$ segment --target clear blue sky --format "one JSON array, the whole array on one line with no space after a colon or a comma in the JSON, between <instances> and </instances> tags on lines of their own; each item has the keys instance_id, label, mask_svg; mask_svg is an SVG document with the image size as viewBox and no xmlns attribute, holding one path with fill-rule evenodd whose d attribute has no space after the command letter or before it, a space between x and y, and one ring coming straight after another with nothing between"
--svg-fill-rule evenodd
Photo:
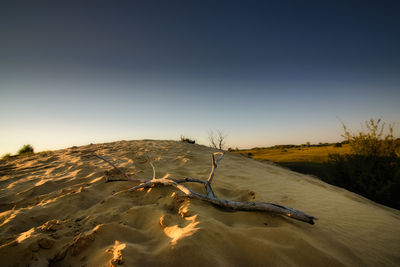
<instances>
[{"instance_id":1,"label":"clear blue sky","mask_svg":"<svg viewBox=\"0 0 400 267\"><path fill-rule=\"evenodd\" d=\"M338 117L352 129L360 129L360 123L372 117L395 123L397 134L400 128L400 5L398 1L314 1L79 1L55 1L48 3L37 1L1 1L0 8L0 154L15 153L23 144L31 143L38 151L91 143L148 138L155 139L178 139L181 134L194 138L200 143L208 145L207 132L211 129L220 129L226 133L228 146L239 148L280 144L314 142L332 142L341 140L341 124Z\"/></svg>"}]
</instances>

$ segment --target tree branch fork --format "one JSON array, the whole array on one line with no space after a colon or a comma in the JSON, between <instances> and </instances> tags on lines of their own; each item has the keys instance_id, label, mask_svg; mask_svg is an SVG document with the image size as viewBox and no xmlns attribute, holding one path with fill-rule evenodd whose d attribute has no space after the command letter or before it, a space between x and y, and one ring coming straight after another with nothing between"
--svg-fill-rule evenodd
<instances>
[{"instance_id":1,"label":"tree branch fork","mask_svg":"<svg viewBox=\"0 0 400 267\"><path fill-rule=\"evenodd\" d=\"M171 186L181 191L186 197L199 200L210 203L220 208L235 211L245 211L268 212L281 215L311 224L314 224L314 220L317 220L317 218L295 209L281 205L265 202L255 202L235 201L220 199L215 196L211 184L215 175L215 171L218 166L219 161L223 158L224 154L223 152L216 152L211 154L211 170L207 180L189 177L181 179L160 178L156 178L156 169L152 161L148 159L153 171L153 177L149 180L131 178L122 170L113 163L105 158L96 154L94 154L97 158L101 159L110 165L120 173L124 177L122 178L113 179L106 174L106 182L121 181L133 181L141 183L121 192L134 191L144 188L151 188L157 186ZM185 183L199 183L204 185L206 194L198 193L183 185Z\"/></svg>"}]
</instances>

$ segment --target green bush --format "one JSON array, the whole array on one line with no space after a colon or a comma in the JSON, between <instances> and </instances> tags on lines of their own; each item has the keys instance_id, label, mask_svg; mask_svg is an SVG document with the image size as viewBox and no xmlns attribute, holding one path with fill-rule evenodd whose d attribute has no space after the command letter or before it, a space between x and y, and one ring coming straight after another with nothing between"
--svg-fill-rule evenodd
<instances>
[{"instance_id":1,"label":"green bush","mask_svg":"<svg viewBox=\"0 0 400 267\"><path fill-rule=\"evenodd\" d=\"M364 196L370 199L383 204L400 209L400 196L398 193L400 189L400 162L399 158L393 157L366 156L362 155L341 155L335 154L329 156L329 161L332 167L331 172L330 182L334 184Z\"/></svg>"},{"instance_id":2,"label":"green bush","mask_svg":"<svg viewBox=\"0 0 400 267\"><path fill-rule=\"evenodd\" d=\"M191 144L195 144L195 140L189 138L182 135L181 134L180 140L181 142L185 142Z\"/></svg>"},{"instance_id":3,"label":"green bush","mask_svg":"<svg viewBox=\"0 0 400 267\"><path fill-rule=\"evenodd\" d=\"M26 145L25 145L18 151L18 155L20 155L34 153L34 150L32 146L28 144Z\"/></svg>"},{"instance_id":4,"label":"green bush","mask_svg":"<svg viewBox=\"0 0 400 267\"><path fill-rule=\"evenodd\" d=\"M344 134L343 136L349 143L353 153L358 155L371 156L399 156L399 148L398 144L394 138L393 133L393 126L389 125L388 133L384 137L385 124L380 118L376 121L373 119L369 119L371 120L365 122L366 132L360 131L357 133L353 133L349 131L345 125L343 125L344 130Z\"/></svg>"},{"instance_id":5,"label":"green bush","mask_svg":"<svg viewBox=\"0 0 400 267\"><path fill-rule=\"evenodd\" d=\"M328 164L331 173L328 178L328 182L340 186L383 204L399 209L400 207L400 196L398 193L400 189L400 171L399 142L393 138L393 127L389 125L388 133L384 134L385 124L378 120L371 119L365 123L366 132L351 133L344 124L344 136L350 145L353 154L348 155L330 154Z\"/></svg>"}]
</instances>

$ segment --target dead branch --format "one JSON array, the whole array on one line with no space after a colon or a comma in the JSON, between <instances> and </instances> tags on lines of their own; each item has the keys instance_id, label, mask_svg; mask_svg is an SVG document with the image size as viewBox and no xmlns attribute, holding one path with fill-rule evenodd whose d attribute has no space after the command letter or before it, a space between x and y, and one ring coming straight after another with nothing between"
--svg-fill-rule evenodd
<instances>
[{"instance_id":1,"label":"dead branch","mask_svg":"<svg viewBox=\"0 0 400 267\"><path fill-rule=\"evenodd\" d=\"M218 162L222 159L224 153L220 152L212 153L212 168L209 177L207 181L195 178L186 178L174 180L167 178L156 178L156 170L153 163L149 161L153 169L153 177L151 180L129 179L120 179L120 181L125 181L129 180L142 182L140 184L122 192L133 191L143 188L151 188L157 186L172 186L183 192L186 197L201 200L207 202L224 209L235 211L258 211L269 212L286 216L290 218L313 224L317 218L295 209L271 203L263 202L248 202L225 200L217 198L212 189L211 185ZM206 190L206 194L207 195L195 192L182 184L188 182L204 184ZM118 169L115 165L102 158L103 157L97 156L104 160L114 167Z\"/></svg>"},{"instance_id":2,"label":"dead branch","mask_svg":"<svg viewBox=\"0 0 400 267\"><path fill-rule=\"evenodd\" d=\"M126 178L127 181L129 178L124 171L123 171L114 164L108 160L103 157L96 154L93 155L95 156L100 159L101 159L112 166L115 169L120 173Z\"/></svg>"},{"instance_id":3,"label":"dead branch","mask_svg":"<svg viewBox=\"0 0 400 267\"><path fill-rule=\"evenodd\" d=\"M147 155L147 157L148 159L153 171L153 175L152 180L155 180L156 178L156 169L153 163Z\"/></svg>"},{"instance_id":4,"label":"dead branch","mask_svg":"<svg viewBox=\"0 0 400 267\"><path fill-rule=\"evenodd\" d=\"M97 155L98 154L93 154L93 155L109 164L116 170L124 176L124 179L118 178L114 179L110 177L109 176L106 172L105 174L106 182L121 181L135 181L140 182L142 183L147 181L148 180L141 179L137 179L129 177L128 176L124 171L119 168L114 164L110 161L101 156Z\"/></svg>"}]
</instances>

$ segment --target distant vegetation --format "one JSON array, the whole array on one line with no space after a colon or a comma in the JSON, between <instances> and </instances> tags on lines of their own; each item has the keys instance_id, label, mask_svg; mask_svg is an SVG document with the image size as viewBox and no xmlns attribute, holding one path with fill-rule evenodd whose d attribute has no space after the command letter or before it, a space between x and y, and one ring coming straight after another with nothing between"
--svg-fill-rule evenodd
<instances>
[{"instance_id":1,"label":"distant vegetation","mask_svg":"<svg viewBox=\"0 0 400 267\"><path fill-rule=\"evenodd\" d=\"M181 134L180 140L181 142L185 142L191 144L195 144L195 140L189 138L182 135Z\"/></svg>"},{"instance_id":2,"label":"distant vegetation","mask_svg":"<svg viewBox=\"0 0 400 267\"><path fill-rule=\"evenodd\" d=\"M235 153L240 153L253 158L261 160L268 160L291 169L298 172L315 175L327 182L347 189L357 193L377 202L399 209L400 209L400 168L400 139L395 139L393 133L393 128L390 124L385 134L385 124L380 120L376 120L371 119L365 123L366 130L355 133L350 132L347 127L343 125L344 132L343 136L345 141L337 143L328 143L310 144L309 142L301 145L278 145L266 148L254 148L247 150L231 151Z\"/></svg>"},{"instance_id":3,"label":"distant vegetation","mask_svg":"<svg viewBox=\"0 0 400 267\"><path fill-rule=\"evenodd\" d=\"M32 154L34 153L34 149L30 144L26 144L28 145L24 145L20 150L19 148L17 155L12 155L9 153L6 154L1 157L1 160L7 160L14 157L18 157Z\"/></svg>"},{"instance_id":4,"label":"distant vegetation","mask_svg":"<svg viewBox=\"0 0 400 267\"><path fill-rule=\"evenodd\" d=\"M314 145L280 145L264 148L254 148L246 150L235 150L231 152L238 153L248 155L249 153L256 159L263 160L267 160L279 163L300 163L305 162L322 163L328 161L329 155L332 153L347 154L351 152L350 146L347 144L343 144L340 147L336 146L336 143L326 144L321 145L318 144Z\"/></svg>"},{"instance_id":5,"label":"distant vegetation","mask_svg":"<svg viewBox=\"0 0 400 267\"><path fill-rule=\"evenodd\" d=\"M295 148L299 149L313 147L328 147L332 146L337 147L342 147L343 144L347 144L350 142L346 141L342 141L344 142L332 143L321 143L321 142L317 144L310 144L310 142L305 143L307 144L296 145L292 144L282 145L277 145L269 147L256 147L249 150L255 150L274 149L288 149Z\"/></svg>"}]
</instances>

